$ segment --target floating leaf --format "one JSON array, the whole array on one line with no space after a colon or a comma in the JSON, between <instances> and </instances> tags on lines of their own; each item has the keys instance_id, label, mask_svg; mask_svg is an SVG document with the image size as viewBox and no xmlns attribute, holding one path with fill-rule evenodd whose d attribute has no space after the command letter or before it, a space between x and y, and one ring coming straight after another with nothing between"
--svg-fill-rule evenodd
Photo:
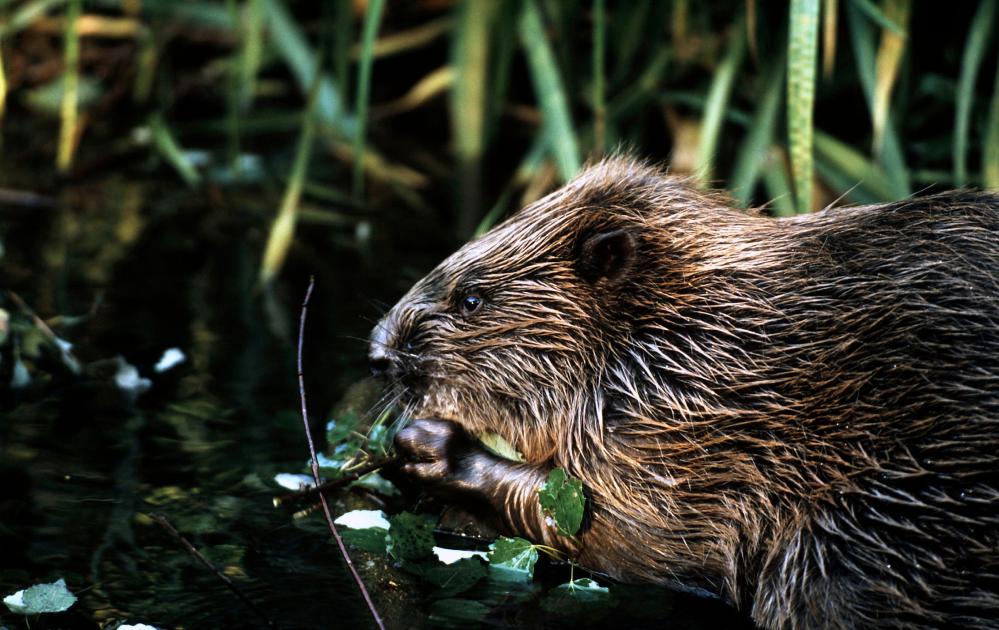
<instances>
[{"instance_id":1,"label":"floating leaf","mask_svg":"<svg viewBox=\"0 0 999 630\"><path fill-rule=\"evenodd\" d=\"M56 582L48 584L39 584L12 594L4 598L5 605L14 613L25 615L62 612L70 608L77 600L76 596L67 589L64 579L60 578Z\"/></svg>"},{"instance_id":2,"label":"floating leaf","mask_svg":"<svg viewBox=\"0 0 999 630\"><path fill-rule=\"evenodd\" d=\"M450 564L443 564L438 562L406 565L407 569L440 588L434 595L439 598L448 598L468 590L486 576L488 570L485 564L478 558L466 558Z\"/></svg>"},{"instance_id":3,"label":"floating leaf","mask_svg":"<svg viewBox=\"0 0 999 630\"><path fill-rule=\"evenodd\" d=\"M433 535L434 521L428 516L405 512L390 517L388 553L398 560L414 560L432 556L435 543Z\"/></svg>"},{"instance_id":4,"label":"floating leaf","mask_svg":"<svg viewBox=\"0 0 999 630\"><path fill-rule=\"evenodd\" d=\"M533 579L534 567L538 559L538 552L536 547L528 541L521 538L499 537L490 547L489 558L490 566L496 576L514 581L529 581Z\"/></svg>"},{"instance_id":5,"label":"floating leaf","mask_svg":"<svg viewBox=\"0 0 999 630\"><path fill-rule=\"evenodd\" d=\"M581 613L592 614L596 608L603 607L609 608L615 601L608 588L600 585L590 578L580 578L560 585L550 591L541 602L541 607L548 611L563 614L577 614Z\"/></svg>"},{"instance_id":6,"label":"floating leaf","mask_svg":"<svg viewBox=\"0 0 999 630\"><path fill-rule=\"evenodd\" d=\"M550 473L547 481L543 487L538 491L539 501L545 514L553 518L560 534L567 536L573 536L578 532L581 525L585 506L585 497L581 480L571 477L562 468L555 468Z\"/></svg>"}]
</instances>

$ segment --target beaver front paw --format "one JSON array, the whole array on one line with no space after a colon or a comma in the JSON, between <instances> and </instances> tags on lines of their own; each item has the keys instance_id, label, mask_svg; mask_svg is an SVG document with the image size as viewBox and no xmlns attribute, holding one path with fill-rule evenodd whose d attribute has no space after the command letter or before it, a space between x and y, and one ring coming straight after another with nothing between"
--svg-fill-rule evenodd
<instances>
[{"instance_id":1,"label":"beaver front paw","mask_svg":"<svg viewBox=\"0 0 999 630\"><path fill-rule=\"evenodd\" d=\"M478 445L477 441L462 428L453 422L431 419L416 419L398 432L395 438L396 448L406 461L401 468L402 472L437 493L481 495L489 483L489 475L483 475L483 468L490 468L495 465L494 458Z\"/></svg>"}]
</instances>

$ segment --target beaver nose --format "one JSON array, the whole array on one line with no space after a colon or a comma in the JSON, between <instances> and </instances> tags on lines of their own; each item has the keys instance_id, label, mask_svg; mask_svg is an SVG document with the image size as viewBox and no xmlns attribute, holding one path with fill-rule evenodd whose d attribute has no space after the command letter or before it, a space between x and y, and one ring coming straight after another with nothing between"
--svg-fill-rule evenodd
<instances>
[{"instance_id":1,"label":"beaver nose","mask_svg":"<svg viewBox=\"0 0 999 630\"><path fill-rule=\"evenodd\" d=\"M368 358L370 372L377 377L383 377L389 375L397 365L398 358L390 346L392 335L392 324L387 321L382 321L375 328L371 335Z\"/></svg>"}]
</instances>

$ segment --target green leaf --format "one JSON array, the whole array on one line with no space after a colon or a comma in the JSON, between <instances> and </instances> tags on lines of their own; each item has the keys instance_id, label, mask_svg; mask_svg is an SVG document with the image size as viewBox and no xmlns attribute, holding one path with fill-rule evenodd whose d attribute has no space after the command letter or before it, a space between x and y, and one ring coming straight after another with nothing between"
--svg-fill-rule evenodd
<instances>
[{"instance_id":1,"label":"green leaf","mask_svg":"<svg viewBox=\"0 0 999 630\"><path fill-rule=\"evenodd\" d=\"M437 562L425 565L419 573L424 579L441 589L433 595L438 598L448 598L468 590L486 576L488 570L486 565L479 558L467 558L448 565Z\"/></svg>"},{"instance_id":2,"label":"green leaf","mask_svg":"<svg viewBox=\"0 0 999 630\"><path fill-rule=\"evenodd\" d=\"M567 536L573 536L578 532L581 525L585 506L585 497L581 480L571 477L562 468L555 468L550 473L547 481L543 487L538 491L539 501L544 512L554 520L560 534Z\"/></svg>"},{"instance_id":3,"label":"green leaf","mask_svg":"<svg viewBox=\"0 0 999 630\"><path fill-rule=\"evenodd\" d=\"M819 15L819 0L792 0L790 14L787 93L788 107L788 132L790 148L791 168L793 179L797 213L810 213L812 203L813 157L813 122Z\"/></svg>"},{"instance_id":4,"label":"green leaf","mask_svg":"<svg viewBox=\"0 0 999 630\"><path fill-rule=\"evenodd\" d=\"M615 601L608 588L600 585L590 578L580 578L558 586L550 591L541 602L541 607L550 612L569 615L582 613L591 614L597 609L601 608L608 609Z\"/></svg>"},{"instance_id":5,"label":"green leaf","mask_svg":"<svg viewBox=\"0 0 999 630\"><path fill-rule=\"evenodd\" d=\"M375 424L369 431L367 437L367 449L372 453L387 454L391 447L394 436L394 432L390 431L388 427L384 424Z\"/></svg>"},{"instance_id":6,"label":"green leaf","mask_svg":"<svg viewBox=\"0 0 999 630\"><path fill-rule=\"evenodd\" d=\"M346 529L339 533L344 543L371 553L381 554L385 554L387 550L388 540L387 530L375 527L370 528L358 529Z\"/></svg>"},{"instance_id":7,"label":"green leaf","mask_svg":"<svg viewBox=\"0 0 999 630\"><path fill-rule=\"evenodd\" d=\"M404 512L390 517L388 553L398 560L416 560L433 555L433 549L435 542L433 535L434 520L428 516L408 512Z\"/></svg>"},{"instance_id":8,"label":"green leaf","mask_svg":"<svg viewBox=\"0 0 999 630\"><path fill-rule=\"evenodd\" d=\"M536 547L528 541L521 538L500 537L490 546L489 559L492 574L505 580L516 581L532 581L534 572L534 567L538 559L538 552Z\"/></svg>"},{"instance_id":9,"label":"green leaf","mask_svg":"<svg viewBox=\"0 0 999 630\"><path fill-rule=\"evenodd\" d=\"M520 462L524 462L525 460L522 454L500 435L492 432L486 432L478 436L480 443L489 451L495 455L510 460Z\"/></svg>"},{"instance_id":10,"label":"green leaf","mask_svg":"<svg viewBox=\"0 0 999 630\"><path fill-rule=\"evenodd\" d=\"M356 438L356 431L359 420L357 414L350 412L346 412L338 419L333 419L328 422L326 426L326 433L327 441L330 446L335 446L351 438Z\"/></svg>"},{"instance_id":11,"label":"green leaf","mask_svg":"<svg viewBox=\"0 0 999 630\"><path fill-rule=\"evenodd\" d=\"M19 591L4 598L4 602L11 611L18 614L27 615L46 613L56 613L68 610L78 599L66 587L64 579L60 579L53 583L35 585L27 589Z\"/></svg>"}]
</instances>

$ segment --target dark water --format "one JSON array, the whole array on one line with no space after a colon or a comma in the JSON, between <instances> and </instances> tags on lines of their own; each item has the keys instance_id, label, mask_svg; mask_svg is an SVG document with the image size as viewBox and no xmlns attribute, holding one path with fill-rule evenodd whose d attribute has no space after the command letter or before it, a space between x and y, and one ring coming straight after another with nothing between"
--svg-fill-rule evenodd
<instances>
[{"instance_id":1,"label":"dark water","mask_svg":"<svg viewBox=\"0 0 999 630\"><path fill-rule=\"evenodd\" d=\"M133 177L109 176L99 182L55 187L49 204L8 203L0 208L2 288L14 291L42 317L91 315L55 332L73 342L84 376L70 376L54 362L32 364L33 385L14 391L0 386L0 596L61 577L80 599L69 612L26 619L0 608L0 627L93 628L114 621L144 622L165 628L261 627L263 624L217 577L195 562L149 514L162 514L282 628L366 627L372 624L335 548L317 517L295 521L271 504L282 491L271 481L277 472L304 472L307 449L297 411L292 331L309 274L318 280L306 339L306 380L317 428L349 384L365 374L363 338L381 309L453 245L425 217L365 217L371 238L358 238L353 219L346 228L311 223L300 225L298 241L274 291L268 294L255 289L259 253L276 203L211 188L203 193ZM592 610L547 611L538 604L547 589L568 579L567 567L541 568L537 582L524 588L482 583L468 597L490 602L484 619L472 611L443 610L424 587L382 559L357 552L356 559L390 628L459 625L466 612L475 623L500 627L578 627L612 622L630 627L730 627L741 622L728 608L654 589L614 588L616 605ZM113 358L120 355L152 381L152 388L130 405L112 384ZM180 348L187 362L160 375L151 368L167 348ZM11 382L11 356L7 347L0 363L0 381Z\"/></svg>"}]
</instances>

